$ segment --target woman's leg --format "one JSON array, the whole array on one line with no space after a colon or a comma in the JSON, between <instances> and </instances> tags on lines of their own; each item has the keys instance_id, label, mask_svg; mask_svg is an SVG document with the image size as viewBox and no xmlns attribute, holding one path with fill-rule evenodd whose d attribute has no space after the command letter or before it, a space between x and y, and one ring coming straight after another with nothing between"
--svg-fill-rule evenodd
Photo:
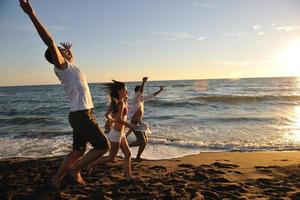
<instances>
[{"instance_id":1,"label":"woman's leg","mask_svg":"<svg viewBox=\"0 0 300 200\"><path fill-rule=\"evenodd\" d=\"M125 174L126 178L132 178L131 173L131 154L127 140L125 137L122 137L121 140L120 147L123 153L125 158L124 159L124 166Z\"/></svg>"}]
</instances>

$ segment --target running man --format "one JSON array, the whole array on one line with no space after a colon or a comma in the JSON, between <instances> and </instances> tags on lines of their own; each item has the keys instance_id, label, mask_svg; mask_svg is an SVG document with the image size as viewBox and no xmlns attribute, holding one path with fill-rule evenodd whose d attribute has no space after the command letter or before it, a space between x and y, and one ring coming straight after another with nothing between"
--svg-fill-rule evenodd
<instances>
[{"instance_id":1,"label":"running man","mask_svg":"<svg viewBox=\"0 0 300 200\"><path fill-rule=\"evenodd\" d=\"M160 93L161 93L164 87L162 85L158 91L147 96L143 96L144 88L145 84L148 79L148 77L144 77L141 85L135 87L134 92L135 90L135 93L132 99L131 106L130 104L128 118L131 119L131 123L134 124L138 125L142 123L144 116L144 102L149 100L155 97ZM142 132L133 130L134 133L136 137L136 141L133 142L129 144L130 147L134 147L138 146L138 152L136 158L137 162L138 161L142 160L141 155L143 152L147 143L148 139L146 132ZM126 136L128 137L128 135L132 132L130 131L129 131Z\"/></svg>"},{"instance_id":2,"label":"running man","mask_svg":"<svg viewBox=\"0 0 300 200\"><path fill-rule=\"evenodd\" d=\"M96 118L93 112L93 104L92 99L87 81L84 75L74 63L74 57L71 51L72 44L66 43L61 43L62 47L57 47L56 43L48 31L40 22L30 4L29 0L19 0L22 10L28 15L36 29L40 37L47 47L48 47L45 53L46 60L54 66L54 71L59 80L60 80L69 101L70 109L69 120L70 124L73 129L73 150L66 156L58 170L51 180L52 185L59 190L60 188L60 183L66 172L69 171L76 181L81 184L86 184L80 173L80 170L106 153L110 147L109 142L105 135L99 127L97 123ZM85 155L87 141L94 147Z\"/></svg>"}]
</instances>

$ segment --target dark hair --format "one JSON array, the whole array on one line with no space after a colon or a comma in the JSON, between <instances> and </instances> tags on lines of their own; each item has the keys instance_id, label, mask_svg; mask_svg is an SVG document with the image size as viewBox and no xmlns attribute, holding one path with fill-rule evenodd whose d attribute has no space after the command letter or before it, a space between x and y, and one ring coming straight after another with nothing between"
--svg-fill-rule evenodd
<instances>
[{"instance_id":1,"label":"dark hair","mask_svg":"<svg viewBox=\"0 0 300 200\"><path fill-rule=\"evenodd\" d=\"M137 90L139 90L141 86L139 86L139 85L135 87L134 91L137 92L139 91Z\"/></svg>"},{"instance_id":2,"label":"dark hair","mask_svg":"<svg viewBox=\"0 0 300 200\"><path fill-rule=\"evenodd\" d=\"M44 55L46 59L49 63L54 64L51 52L49 48L46 49L48 50L46 50Z\"/></svg>"},{"instance_id":3,"label":"dark hair","mask_svg":"<svg viewBox=\"0 0 300 200\"><path fill-rule=\"evenodd\" d=\"M110 106L112 110L113 113L116 113L118 111L117 106L118 101L119 97L119 95L118 91L123 90L121 89L125 89L125 83L123 82L121 82L114 80L111 81L113 82L105 84L107 87L109 93L110 99Z\"/></svg>"}]
</instances>

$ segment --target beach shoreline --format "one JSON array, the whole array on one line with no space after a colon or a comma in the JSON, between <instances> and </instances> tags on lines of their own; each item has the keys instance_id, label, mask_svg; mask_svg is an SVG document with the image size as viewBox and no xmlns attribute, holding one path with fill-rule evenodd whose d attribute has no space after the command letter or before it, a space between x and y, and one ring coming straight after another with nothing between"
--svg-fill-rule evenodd
<instances>
[{"instance_id":1,"label":"beach shoreline","mask_svg":"<svg viewBox=\"0 0 300 200\"><path fill-rule=\"evenodd\" d=\"M48 183L52 175L53 176L64 156L50 157L36 159L34 158L10 158L0 159L1 179L1 185L0 189L1 199L68 199L72 198L77 199L225 199L300 199L300 151L288 151L273 152L222 152L202 153L178 158L159 160L145 160L141 162L136 162L133 158L132 167L135 180L128 180L124 179L122 158L118 157L115 162L102 165L95 168L91 176L87 175L86 170L82 171L83 176L88 182L87 186L76 185L66 176L62 182L62 191L58 193L51 189Z\"/></svg>"}]
</instances>

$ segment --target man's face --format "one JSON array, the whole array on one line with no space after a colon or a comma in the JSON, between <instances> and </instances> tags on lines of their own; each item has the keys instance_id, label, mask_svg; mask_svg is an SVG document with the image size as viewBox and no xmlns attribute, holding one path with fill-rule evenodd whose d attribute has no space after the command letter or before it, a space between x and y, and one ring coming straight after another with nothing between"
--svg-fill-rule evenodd
<instances>
[{"instance_id":1,"label":"man's face","mask_svg":"<svg viewBox=\"0 0 300 200\"><path fill-rule=\"evenodd\" d=\"M71 60L71 56L68 51L69 50L67 50L64 48L63 47L59 47L60 52L63 57L69 61Z\"/></svg>"}]
</instances>

